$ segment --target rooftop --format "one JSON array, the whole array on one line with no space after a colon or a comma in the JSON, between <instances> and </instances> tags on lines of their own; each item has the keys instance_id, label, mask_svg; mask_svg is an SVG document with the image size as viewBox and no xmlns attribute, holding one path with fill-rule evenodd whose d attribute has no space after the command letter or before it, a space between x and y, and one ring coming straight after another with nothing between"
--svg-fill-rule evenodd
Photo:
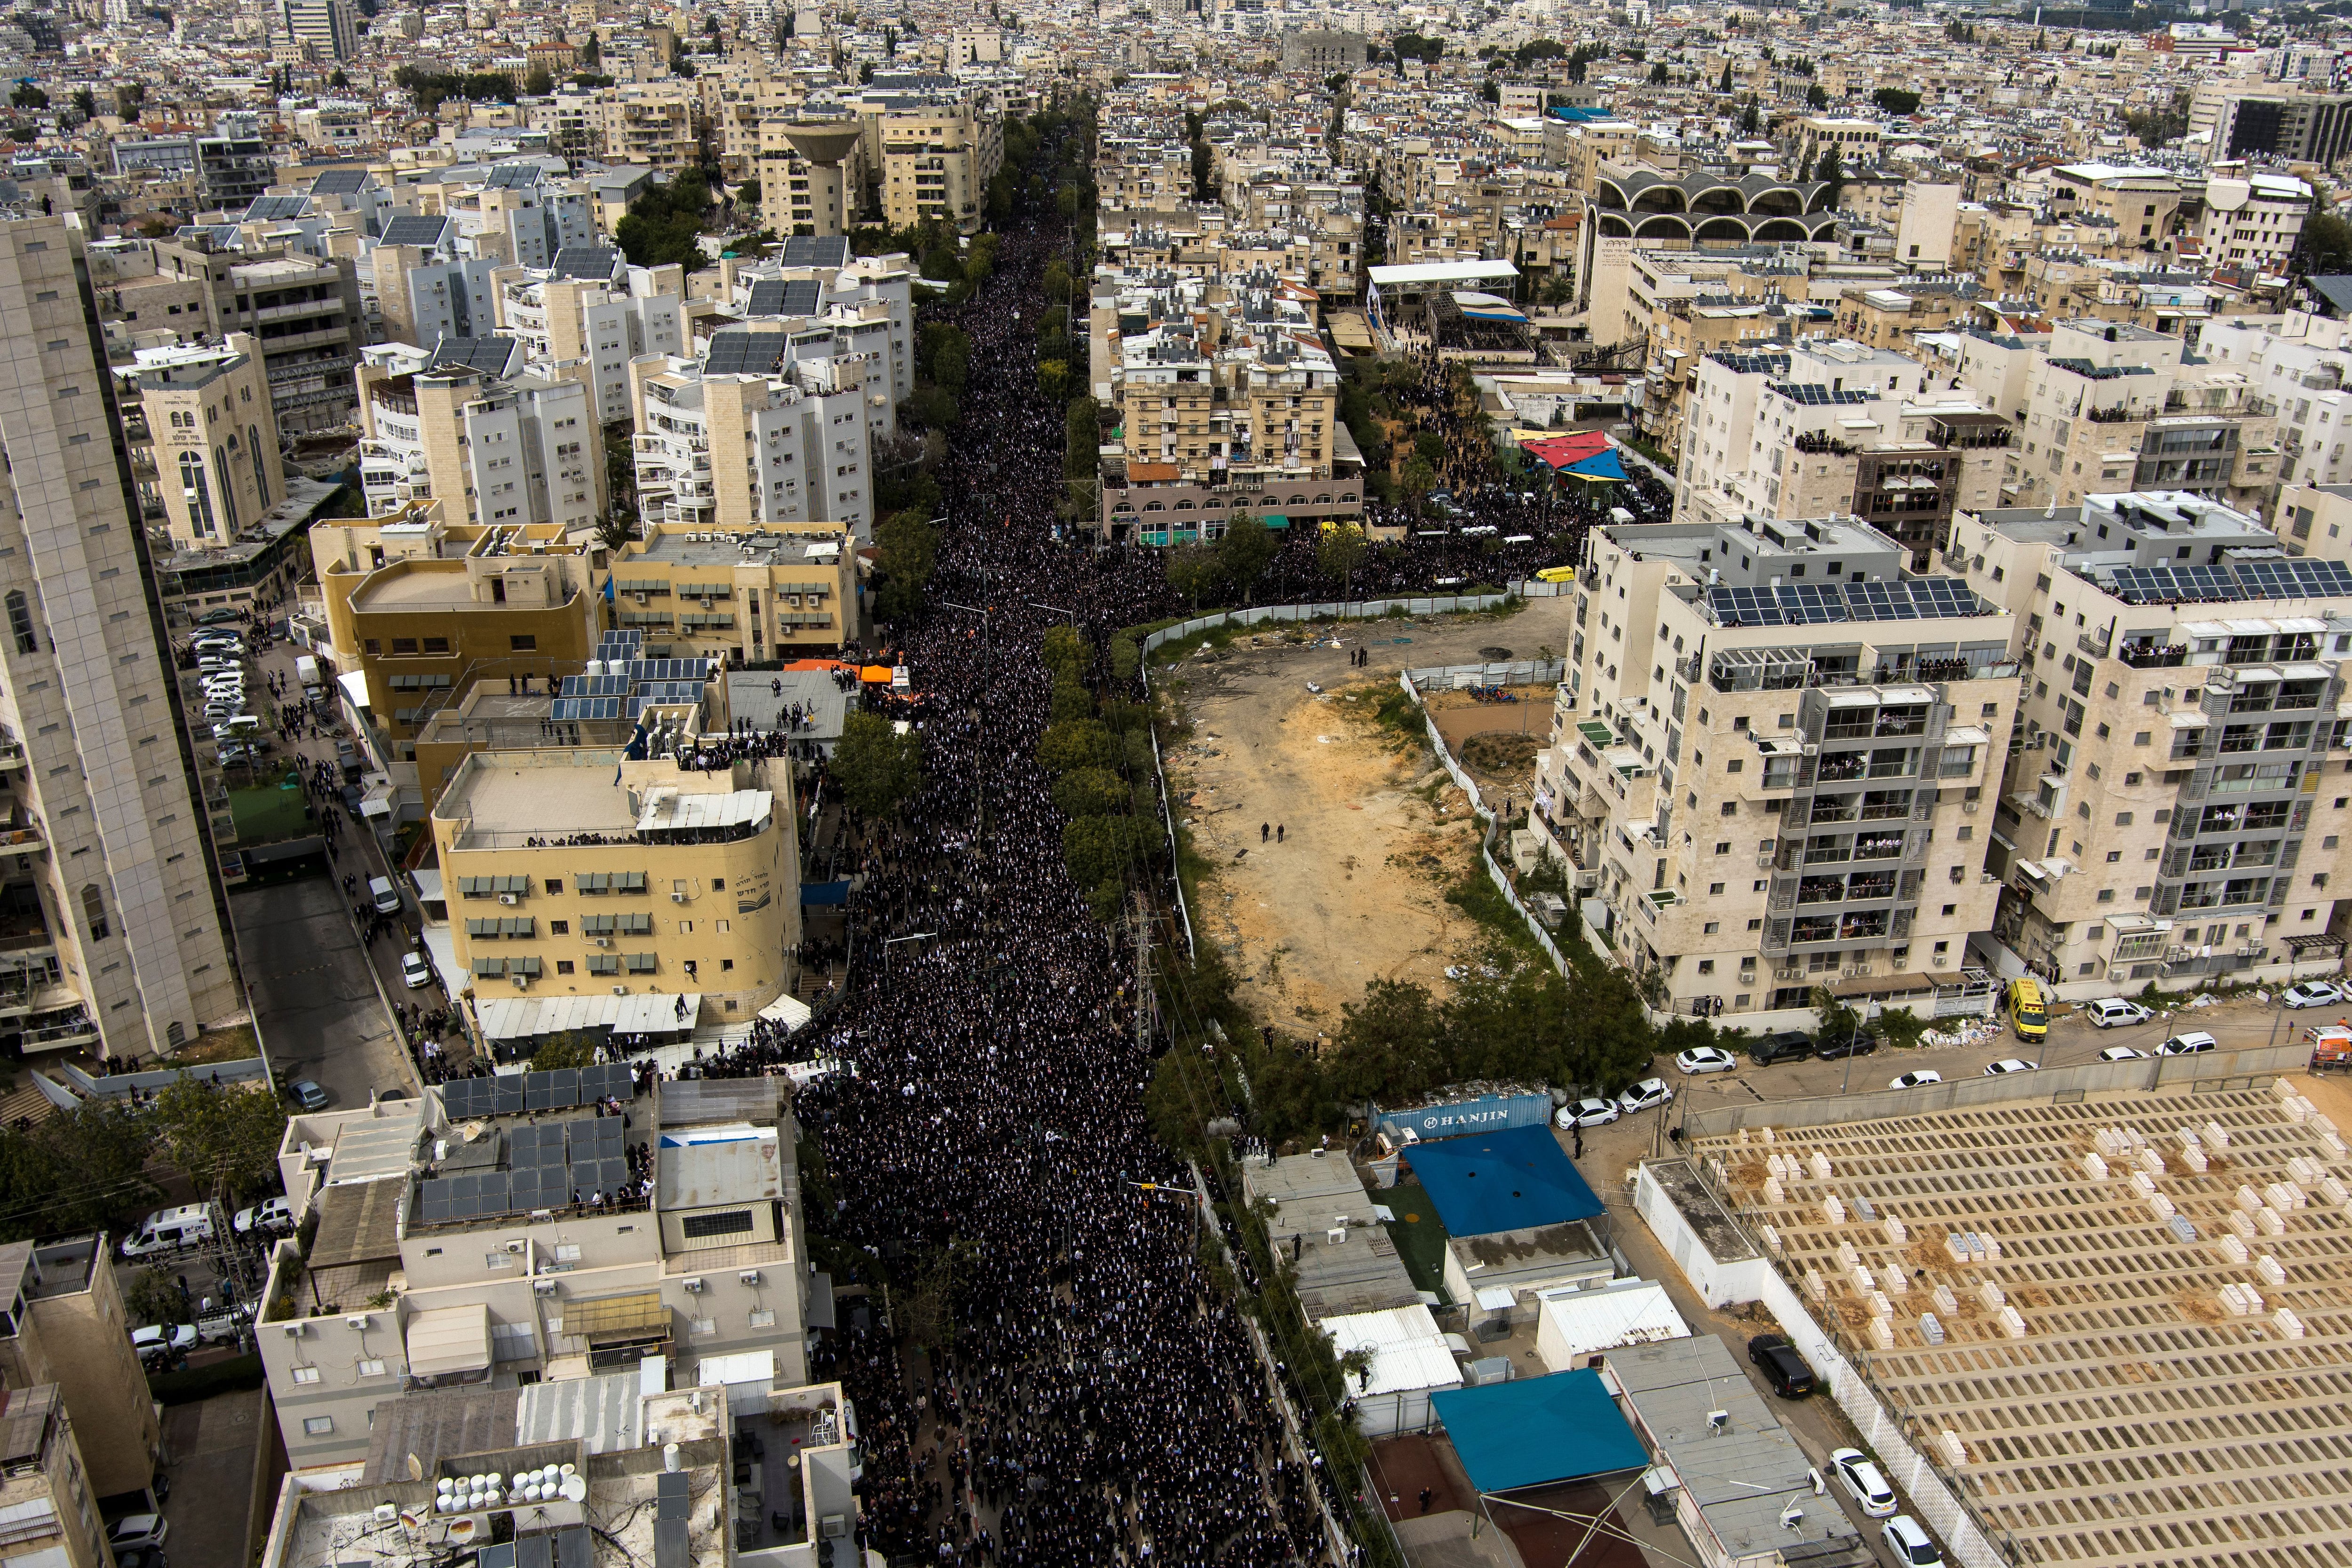
<instances>
[{"instance_id":1,"label":"rooftop","mask_svg":"<svg viewBox=\"0 0 2352 1568\"><path fill-rule=\"evenodd\" d=\"M2340 1222L2352 1162L2334 1127L2279 1079L2258 1089L2098 1093L2071 1104L2042 1100L1777 1131L1769 1145L1747 1131L1693 1141L1694 1162L1721 1162L1730 1201L1850 1356L1867 1359L1874 1388L1901 1425L1946 1452L1939 1466L2023 1562L2131 1563L2146 1568L2301 1568L2335 1560L2352 1518L2352 1472L2344 1465L2341 1365L2352 1339L2352 1233Z\"/></svg>"},{"instance_id":2,"label":"rooftop","mask_svg":"<svg viewBox=\"0 0 2352 1568\"><path fill-rule=\"evenodd\" d=\"M829 569L836 564L846 531L834 524L803 531L724 533L702 536L682 530L659 529L643 549L619 558L614 566L616 576L634 565L650 563L695 567L750 565L776 566L813 565Z\"/></svg>"}]
</instances>

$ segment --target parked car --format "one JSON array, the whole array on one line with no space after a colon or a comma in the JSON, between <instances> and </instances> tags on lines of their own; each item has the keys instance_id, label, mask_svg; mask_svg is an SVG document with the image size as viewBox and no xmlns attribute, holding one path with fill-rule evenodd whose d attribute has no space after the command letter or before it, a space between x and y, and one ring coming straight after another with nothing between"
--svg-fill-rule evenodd
<instances>
[{"instance_id":1,"label":"parked car","mask_svg":"<svg viewBox=\"0 0 2352 1568\"><path fill-rule=\"evenodd\" d=\"M1893 1553L1895 1563L1906 1568L1945 1568L1945 1560L1925 1531L1910 1515L1897 1515L1882 1529L1882 1539Z\"/></svg>"},{"instance_id":2,"label":"parked car","mask_svg":"<svg viewBox=\"0 0 2352 1568\"><path fill-rule=\"evenodd\" d=\"M263 1233L291 1231L296 1225L289 1199L282 1194L237 1212L232 1219L232 1230L238 1235L251 1234L258 1228Z\"/></svg>"},{"instance_id":3,"label":"parked car","mask_svg":"<svg viewBox=\"0 0 2352 1568\"><path fill-rule=\"evenodd\" d=\"M1597 1098L1584 1098L1561 1108L1556 1114L1555 1124L1562 1130L1605 1125L1619 1120L1622 1112L1616 1101Z\"/></svg>"},{"instance_id":4,"label":"parked car","mask_svg":"<svg viewBox=\"0 0 2352 1568\"><path fill-rule=\"evenodd\" d=\"M206 626L238 623L242 618L242 613L235 608L222 607L203 613L195 617L195 623L200 626Z\"/></svg>"},{"instance_id":5,"label":"parked car","mask_svg":"<svg viewBox=\"0 0 2352 1568\"><path fill-rule=\"evenodd\" d=\"M2013 1073L2035 1070L2039 1068L2037 1062L2018 1058L2005 1058L1988 1065L1984 1070L1985 1076L2002 1076Z\"/></svg>"},{"instance_id":6,"label":"parked car","mask_svg":"<svg viewBox=\"0 0 2352 1568\"><path fill-rule=\"evenodd\" d=\"M1632 1085L1619 1096L1618 1102L1621 1112L1629 1114L1667 1103L1674 1096L1674 1089L1661 1079L1650 1078Z\"/></svg>"},{"instance_id":7,"label":"parked car","mask_svg":"<svg viewBox=\"0 0 2352 1568\"><path fill-rule=\"evenodd\" d=\"M2162 1057L2173 1057L2213 1052L2217 1047L2217 1040L2209 1032L2190 1031L2167 1039L2157 1047L2156 1055Z\"/></svg>"},{"instance_id":8,"label":"parked car","mask_svg":"<svg viewBox=\"0 0 2352 1568\"><path fill-rule=\"evenodd\" d=\"M1922 1069L1903 1074L1890 1081L1890 1089L1902 1089L1943 1082L1940 1073L1934 1069Z\"/></svg>"},{"instance_id":9,"label":"parked car","mask_svg":"<svg viewBox=\"0 0 2352 1568\"><path fill-rule=\"evenodd\" d=\"M1883 1518L1895 1514L1898 1505L1895 1492L1876 1465L1861 1450L1848 1447L1833 1450L1830 1456L1831 1465L1842 1482L1867 1517Z\"/></svg>"},{"instance_id":10,"label":"parked car","mask_svg":"<svg viewBox=\"0 0 2352 1568\"><path fill-rule=\"evenodd\" d=\"M1686 1076L1692 1076L1735 1070L1738 1061L1730 1052L1716 1047L1699 1047L1679 1052L1675 1058L1676 1068Z\"/></svg>"},{"instance_id":11,"label":"parked car","mask_svg":"<svg viewBox=\"0 0 2352 1568\"><path fill-rule=\"evenodd\" d=\"M107 1542L118 1553L127 1550L143 1550L162 1547L168 1534L168 1522L161 1514L142 1513L125 1516L108 1526Z\"/></svg>"},{"instance_id":12,"label":"parked car","mask_svg":"<svg viewBox=\"0 0 2352 1568\"><path fill-rule=\"evenodd\" d=\"M1857 1031L1832 1039L1824 1039L1817 1043L1814 1048L1816 1057L1823 1060L1842 1059L1849 1057L1874 1054L1878 1047L1877 1037L1866 1032Z\"/></svg>"},{"instance_id":13,"label":"parked car","mask_svg":"<svg viewBox=\"0 0 2352 1568\"><path fill-rule=\"evenodd\" d=\"M1749 1362L1762 1371L1780 1396L1790 1400L1806 1397L1815 1390L1818 1382L1811 1369L1783 1335L1765 1332L1750 1338L1747 1351Z\"/></svg>"},{"instance_id":14,"label":"parked car","mask_svg":"<svg viewBox=\"0 0 2352 1568\"><path fill-rule=\"evenodd\" d=\"M2121 997L2110 997L2091 1002L2084 1007L2084 1015L2095 1027L2105 1028L2129 1026L2143 1022L2154 1016L2152 1009Z\"/></svg>"},{"instance_id":15,"label":"parked car","mask_svg":"<svg viewBox=\"0 0 2352 1568\"><path fill-rule=\"evenodd\" d=\"M329 1102L329 1097L323 1088L312 1079L298 1079L289 1085L289 1093L301 1108L307 1110L318 1110L325 1109Z\"/></svg>"},{"instance_id":16,"label":"parked car","mask_svg":"<svg viewBox=\"0 0 2352 1568\"><path fill-rule=\"evenodd\" d=\"M256 1305L250 1301L216 1307L207 1300L194 1326L201 1340L209 1343L236 1343L242 1338L256 1313Z\"/></svg>"},{"instance_id":17,"label":"parked car","mask_svg":"<svg viewBox=\"0 0 2352 1568\"><path fill-rule=\"evenodd\" d=\"M196 1329L189 1324L152 1325L133 1330L131 1336L135 1353L142 1364L152 1368L177 1361L197 1346L199 1338Z\"/></svg>"},{"instance_id":18,"label":"parked car","mask_svg":"<svg viewBox=\"0 0 2352 1568\"><path fill-rule=\"evenodd\" d=\"M2101 1049L2096 1059L2101 1062L2115 1062L2145 1059L2147 1053L2127 1047L2113 1047Z\"/></svg>"},{"instance_id":19,"label":"parked car","mask_svg":"<svg viewBox=\"0 0 2352 1568\"><path fill-rule=\"evenodd\" d=\"M1750 1061L1759 1066L1772 1066L1783 1061L1808 1059L1813 1053L1813 1042L1808 1035L1799 1031L1782 1031L1766 1037L1755 1043L1749 1050Z\"/></svg>"},{"instance_id":20,"label":"parked car","mask_svg":"<svg viewBox=\"0 0 2352 1568\"><path fill-rule=\"evenodd\" d=\"M407 987L413 989L426 988L434 983L434 974L430 963L424 953L412 951L403 953L402 963L403 978Z\"/></svg>"},{"instance_id":21,"label":"parked car","mask_svg":"<svg viewBox=\"0 0 2352 1568\"><path fill-rule=\"evenodd\" d=\"M136 1258L173 1251L213 1240L215 1232L215 1214L209 1203L194 1203L157 1210L147 1215L138 1229L124 1237L120 1246L124 1257Z\"/></svg>"},{"instance_id":22,"label":"parked car","mask_svg":"<svg viewBox=\"0 0 2352 1568\"><path fill-rule=\"evenodd\" d=\"M2282 1005L2291 1008L2337 1005L2345 999L2345 992L2335 984L2324 981L2309 981L2290 986L2281 994Z\"/></svg>"}]
</instances>

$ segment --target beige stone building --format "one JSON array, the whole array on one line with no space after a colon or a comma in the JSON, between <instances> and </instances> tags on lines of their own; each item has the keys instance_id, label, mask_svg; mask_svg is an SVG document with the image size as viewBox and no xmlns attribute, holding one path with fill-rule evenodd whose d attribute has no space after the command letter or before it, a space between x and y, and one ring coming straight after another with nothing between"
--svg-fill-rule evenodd
<instances>
[{"instance_id":1,"label":"beige stone building","mask_svg":"<svg viewBox=\"0 0 2352 1568\"><path fill-rule=\"evenodd\" d=\"M0 1517L9 1521L6 1538L11 1555L45 1561L62 1568L112 1568L113 1555L105 1541L92 1485L62 1389L53 1384L7 1389L0 1397Z\"/></svg>"},{"instance_id":2,"label":"beige stone building","mask_svg":"<svg viewBox=\"0 0 2352 1568\"><path fill-rule=\"evenodd\" d=\"M0 1383L12 1393L56 1384L72 1417L90 1486L98 1498L149 1492L163 1447L156 1406L129 1334L131 1323L113 1270L108 1236L100 1234L41 1242L15 1242L0 1247L0 1288L11 1306L0 1314Z\"/></svg>"},{"instance_id":3,"label":"beige stone building","mask_svg":"<svg viewBox=\"0 0 2352 1568\"><path fill-rule=\"evenodd\" d=\"M164 363L140 375L138 384L168 531L183 547L218 546L231 542L287 497L286 483L269 385L251 336L233 332L222 354L192 363Z\"/></svg>"},{"instance_id":4,"label":"beige stone building","mask_svg":"<svg viewBox=\"0 0 2352 1568\"><path fill-rule=\"evenodd\" d=\"M2000 511L1958 520L1949 562L1979 594L2001 603L2017 620L2028 684L1985 864L2003 883L1996 934L2070 995L2095 996L2155 983L2170 989L2339 968L2347 926L2333 884L2347 868L2341 845L2352 821L2352 795L2345 793L2344 658L2352 653L2352 571L2336 559L2290 559L2252 518L2199 496L2178 491L2096 494L2079 506Z\"/></svg>"},{"instance_id":5,"label":"beige stone building","mask_svg":"<svg viewBox=\"0 0 2352 1568\"><path fill-rule=\"evenodd\" d=\"M1953 579L1914 576L1895 540L1853 521L1749 522L1596 530L1577 584L1577 621L1549 748L1538 756L1535 808L1572 860L1578 889L1606 905L1604 941L1638 975L1655 977L1664 1006L1765 1028L1808 1022L1815 986L1851 1001L1918 1006L1960 981L1969 935L1990 925L1999 889L1981 870L1985 842L2018 690L2011 615Z\"/></svg>"},{"instance_id":6,"label":"beige stone building","mask_svg":"<svg viewBox=\"0 0 2352 1568\"><path fill-rule=\"evenodd\" d=\"M602 997L649 991L685 998L708 1023L747 1022L792 987L800 933L800 868L789 763L744 763L713 773L686 771L667 756L637 763L603 749L475 752L460 764L433 807L432 826L450 905L457 963L468 976L476 1016L485 1001L515 997Z\"/></svg>"},{"instance_id":7,"label":"beige stone building","mask_svg":"<svg viewBox=\"0 0 2352 1568\"><path fill-rule=\"evenodd\" d=\"M875 128L878 143L881 205L886 221L896 228L933 219L949 221L969 230L979 226L988 184L1003 161L1003 121L968 102L881 113Z\"/></svg>"},{"instance_id":8,"label":"beige stone building","mask_svg":"<svg viewBox=\"0 0 2352 1568\"><path fill-rule=\"evenodd\" d=\"M805 652L835 649L856 635L856 543L846 526L820 523L695 531L656 524L611 559L608 575L614 624L642 630L649 641L667 644L672 657L700 657L738 663L797 657Z\"/></svg>"}]
</instances>

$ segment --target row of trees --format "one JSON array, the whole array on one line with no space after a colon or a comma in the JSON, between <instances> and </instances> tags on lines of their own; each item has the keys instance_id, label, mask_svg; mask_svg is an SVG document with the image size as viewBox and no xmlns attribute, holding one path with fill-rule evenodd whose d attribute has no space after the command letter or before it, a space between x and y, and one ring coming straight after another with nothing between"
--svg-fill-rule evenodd
<instances>
[{"instance_id":1,"label":"row of trees","mask_svg":"<svg viewBox=\"0 0 2352 1568\"><path fill-rule=\"evenodd\" d=\"M1108 645L1113 690L1098 701L1087 684L1094 650L1076 630L1064 626L1047 631L1040 652L1052 675L1051 721L1040 738L1038 761L1054 777L1052 799L1067 819L1062 835L1066 863L1075 884L1085 890L1098 919L1114 920L1123 905L1128 879L1168 847L1157 801L1148 708L1115 693L1130 689L1140 663L1139 644L1122 633Z\"/></svg>"},{"instance_id":2,"label":"row of trees","mask_svg":"<svg viewBox=\"0 0 2352 1568\"><path fill-rule=\"evenodd\" d=\"M706 264L699 242L712 205L711 187L701 170L690 168L679 172L665 185L653 186L631 203L628 212L614 225L614 237L632 265L646 267L676 264L695 271Z\"/></svg>"},{"instance_id":3,"label":"row of trees","mask_svg":"<svg viewBox=\"0 0 2352 1568\"><path fill-rule=\"evenodd\" d=\"M160 1160L175 1166L202 1195L219 1188L232 1203L250 1200L277 1188L276 1153L287 1123L285 1110L267 1088L219 1087L207 1080L183 1076L141 1108L114 1101L88 1101L30 1127L0 1127L0 1239L12 1240L105 1229L120 1235L164 1195L151 1168Z\"/></svg>"}]
</instances>

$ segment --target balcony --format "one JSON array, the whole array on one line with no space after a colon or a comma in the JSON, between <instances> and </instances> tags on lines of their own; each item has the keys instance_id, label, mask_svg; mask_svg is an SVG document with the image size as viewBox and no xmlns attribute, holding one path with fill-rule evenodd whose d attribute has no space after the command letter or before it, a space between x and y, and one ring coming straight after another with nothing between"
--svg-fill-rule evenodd
<instances>
[{"instance_id":1,"label":"balcony","mask_svg":"<svg viewBox=\"0 0 2352 1568\"><path fill-rule=\"evenodd\" d=\"M2185 664L2188 651L2187 645L2126 643L2116 650L2116 656L2131 668L2143 669L2180 668Z\"/></svg>"}]
</instances>

